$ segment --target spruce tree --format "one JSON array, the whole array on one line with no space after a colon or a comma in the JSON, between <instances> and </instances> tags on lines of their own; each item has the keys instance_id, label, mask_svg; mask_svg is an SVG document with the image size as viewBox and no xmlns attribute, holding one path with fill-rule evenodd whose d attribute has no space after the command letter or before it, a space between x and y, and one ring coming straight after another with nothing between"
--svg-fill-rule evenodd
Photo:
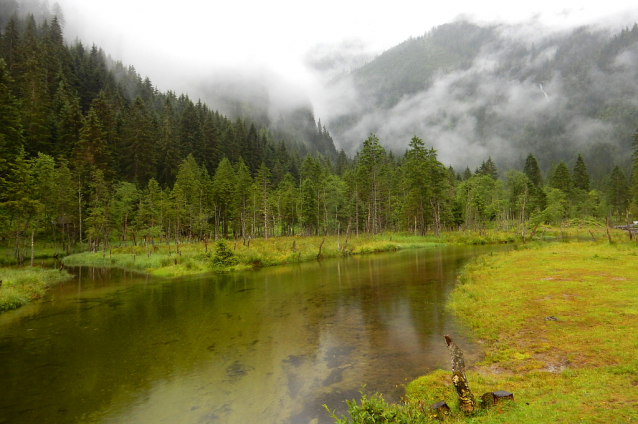
<instances>
[{"instance_id":1,"label":"spruce tree","mask_svg":"<svg viewBox=\"0 0 638 424\"><path fill-rule=\"evenodd\" d=\"M572 176L573 186L575 189L582 190L589 193L590 187L590 178L588 173L587 168L581 154L579 154L574 168Z\"/></svg>"},{"instance_id":2,"label":"spruce tree","mask_svg":"<svg viewBox=\"0 0 638 424\"><path fill-rule=\"evenodd\" d=\"M607 198L608 202L611 207L611 213L621 218L629 204L630 192L628 183L624 173L619 166L615 166L606 179L606 184Z\"/></svg>"},{"instance_id":3,"label":"spruce tree","mask_svg":"<svg viewBox=\"0 0 638 424\"><path fill-rule=\"evenodd\" d=\"M154 175L156 168L156 139L155 130L152 119L143 101L138 97L129 108L124 124L122 142L122 160L123 172L128 181L135 182L142 185L146 185L149 179Z\"/></svg>"},{"instance_id":4,"label":"spruce tree","mask_svg":"<svg viewBox=\"0 0 638 424\"><path fill-rule=\"evenodd\" d=\"M490 176L492 179L497 180L499 176L498 171L491 157L489 157L488 160L482 163L477 172L477 174Z\"/></svg>"},{"instance_id":5,"label":"spruce tree","mask_svg":"<svg viewBox=\"0 0 638 424\"><path fill-rule=\"evenodd\" d=\"M556 167L549 180L549 186L560 190L566 194L570 194L572 190L572 182L571 175L567 166L565 162L561 161Z\"/></svg>"},{"instance_id":6,"label":"spruce tree","mask_svg":"<svg viewBox=\"0 0 638 424\"><path fill-rule=\"evenodd\" d=\"M13 82L10 77L4 61L0 58L0 161L0 193L2 192L10 171L10 165L14 163L24 146L24 139L22 132L21 119L18 100L12 95L11 88ZM0 195L0 202L2 196Z\"/></svg>"},{"instance_id":7,"label":"spruce tree","mask_svg":"<svg viewBox=\"0 0 638 424\"><path fill-rule=\"evenodd\" d=\"M537 187L542 187L542 177L540 168L538 163L536 159L532 153L529 154L525 162L524 169L524 173L533 184Z\"/></svg>"}]
</instances>

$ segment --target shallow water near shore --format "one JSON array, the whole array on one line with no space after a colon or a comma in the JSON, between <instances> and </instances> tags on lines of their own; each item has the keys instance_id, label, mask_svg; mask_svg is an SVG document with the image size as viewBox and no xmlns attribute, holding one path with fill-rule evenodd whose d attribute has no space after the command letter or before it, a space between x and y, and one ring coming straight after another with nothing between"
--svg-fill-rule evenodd
<instances>
[{"instance_id":1,"label":"shallow water near shore","mask_svg":"<svg viewBox=\"0 0 638 424\"><path fill-rule=\"evenodd\" d=\"M332 422L323 405L346 414L345 399L358 398L363 383L367 392L381 391L388 400L399 400L406 382L437 368L449 368L444 334L450 334L465 351L468 364L475 362L477 349L464 336L454 319L443 308L463 262L478 254L512 246L458 246L410 250L262 269L257 271L172 279L159 279L119 270L79 268L72 270L78 277L51 290L43 301L0 315L0 423L328 423Z\"/></svg>"}]
</instances>

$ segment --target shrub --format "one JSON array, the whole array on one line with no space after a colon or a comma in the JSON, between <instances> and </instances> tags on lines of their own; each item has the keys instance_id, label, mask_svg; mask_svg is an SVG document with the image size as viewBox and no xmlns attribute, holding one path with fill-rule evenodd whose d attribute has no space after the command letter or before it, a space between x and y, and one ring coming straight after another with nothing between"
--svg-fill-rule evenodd
<instances>
[{"instance_id":1,"label":"shrub","mask_svg":"<svg viewBox=\"0 0 638 424\"><path fill-rule=\"evenodd\" d=\"M225 267L232 266L238 264L238 261L233 252L228 246L226 242L222 238L216 242L216 250L215 254L212 259L213 266Z\"/></svg>"}]
</instances>

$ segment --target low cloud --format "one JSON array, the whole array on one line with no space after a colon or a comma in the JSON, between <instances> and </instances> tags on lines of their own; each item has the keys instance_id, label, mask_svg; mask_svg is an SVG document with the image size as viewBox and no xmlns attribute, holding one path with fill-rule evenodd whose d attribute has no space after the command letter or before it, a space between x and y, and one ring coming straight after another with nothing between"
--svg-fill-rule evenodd
<instances>
[{"instance_id":1,"label":"low cloud","mask_svg":"<svg viewBox=\"0 0 638 424\"><path fill-rule=\"evenodd\" d=\"M376 134L385 146L399 154L405 151L411 138L416 135L438 151L440 161L456 167L477 166L490 155L502 166L519 166L530 151L544 159L546 166L562 157L586 151L596 144L613 142L619 145L628 144L626 130L621 130L600 113L600 106L618 99L619 107L636 104L634 93L638 93L638 46L629 46L609 63L610 69L599 69L595 57L586 56L603 45L621 28L568 30L543 28L536 20L525 24L492 26L497 35L494 40L485 44L468 68L437 73L425 90L404 96L389 108L377 107L372 98L358 88L356 74L345 75L324 86L325 92L318 100L338 149L342 148L351 155L360 148L362 141L371 133Z\"/></svg>"}]
</instances>

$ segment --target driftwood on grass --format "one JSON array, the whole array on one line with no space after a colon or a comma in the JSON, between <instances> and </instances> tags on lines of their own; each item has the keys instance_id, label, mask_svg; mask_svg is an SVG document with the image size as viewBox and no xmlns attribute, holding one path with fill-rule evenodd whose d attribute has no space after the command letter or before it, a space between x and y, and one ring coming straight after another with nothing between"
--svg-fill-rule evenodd
<instances>
[{"instance_id":1,"label":"driftwood on grass","mask_svg":"<svg viewBox=\"0 0 638 424\"><path fill-rule=\"evenodd\" d=\"M459 348L447 334L445 338L451 358L452 366L452 382L456 390L457 396L458 396L460 409L467 415L472 414L476 408L476 402L474 396L471 391L465 373L465 365L462 351Z\"/></svg>"}]
</instances>

